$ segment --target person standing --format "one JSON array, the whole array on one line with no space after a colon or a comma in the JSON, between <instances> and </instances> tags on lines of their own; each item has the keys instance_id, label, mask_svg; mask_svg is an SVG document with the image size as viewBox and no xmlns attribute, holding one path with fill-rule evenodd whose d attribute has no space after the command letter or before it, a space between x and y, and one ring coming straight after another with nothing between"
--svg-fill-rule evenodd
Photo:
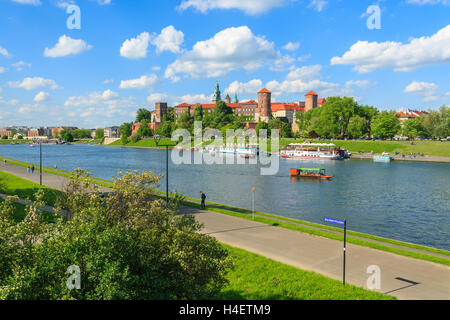
<instances>
[{"instance_id":1,"label":"person standing","mask_svg":"<svg viewBox=\"0 0 450 320\"><path fill-rule=\"evenodd\" d=\"M30 168L31 167L27 166L27 174L30 174Z\"/></svg>"},{"instance_id":2,"label":"person standing","mask_svg":"<svg viewBox=\"0 0 450 320\"><path fill-rule=\"evenodd\" d=\"M35 168L33 164L31 168L31 173L34 174Z\"/></svg>"},{"instance_id":3,"label":"person standing","mask_svg":"<svg viewBox=\"0 0 450 320\"><path fill-rule=\"evenodd\" d=\"M206 208L205 199L206 201L206 196L202 191L200 192L201 196L201 208L204 209Z\"/></svg>"}]
</instances>

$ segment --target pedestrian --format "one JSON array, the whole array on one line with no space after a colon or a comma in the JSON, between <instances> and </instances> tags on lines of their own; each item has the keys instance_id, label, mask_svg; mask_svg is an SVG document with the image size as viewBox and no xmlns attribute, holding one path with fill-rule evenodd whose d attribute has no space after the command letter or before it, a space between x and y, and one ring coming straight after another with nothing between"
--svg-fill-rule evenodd
<instances>
[{"instance_id":1,"label":"pedestrian","mask_svg":"<svg viewBox=\"0 0 450 320\"><path fill-rule=\"evenodd\" d=\"M30 168L31 167L27 166L27 174L30 174Z\"/></svg>"},{"instance_id":2,"label":"pedestrian","mask_svg":"<svg viewBox=\"0 0 450 320\"><path fill-rule=\"evenodd\" d=\"M6 167L7 163L7 160L5 158L4 160L4 164Z\"/></svg>"},{"instance_id":3,"label":"pedestrian","mask_svg":"<svg viewBox=\"0 0 450 320\"><path fill-rule=\"evenodd\" d=\"M34 174L35 168L33 164L31 168L31 173Z\"/></svg>"},{"instance_id":4,"label":"pedestrian","mask_svg":"<svg viewBox=\"0 0 450 320\"><path fill-rule=\"evenodd\" d=\"M205 199L206 201L206 196L202 191L200 192L201 196L201 208L204 209L206 208Z\"/></svg>"}]
</instances>

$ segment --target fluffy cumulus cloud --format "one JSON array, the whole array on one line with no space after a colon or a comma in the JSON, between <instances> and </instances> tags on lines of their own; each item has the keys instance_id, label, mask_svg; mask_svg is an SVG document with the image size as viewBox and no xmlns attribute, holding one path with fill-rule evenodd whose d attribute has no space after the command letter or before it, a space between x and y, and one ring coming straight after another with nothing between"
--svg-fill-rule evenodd
<instances>
[{"instance_id":1,"label":"fluffy cumulus cloud","mask_svg":"<svg viewBox=\"0 0 450 320\"><path fill-rule=\"evenodd\" d=\"M147 102L152 105L157 102L167 102L171 105L177 105L183 103L193 104L202 103L211 103L212 99L212 95L208 96L204 94L190 94L179 96L174 95L165 93L151 93L147 98Z\"/></svg>"},{"instance_id":2,"label":"fluffy cumulus cloud","mask_svg":"<svg viewBox=\"0 0 450 320\"><path fill-rule=\"evenodd\" d=\"M286 80L295 80L300 79L305 80L309 80L319 76L321 71L322 67L321 65L310 65L312 66L307 66L296 68L291 68L290 72L286 75Z\"/></svg>"},{"instance_id":3,"label":"fluffy cumulus cloud","mask_svg":"<svg viewBox=\"0 0 450 320\"><path fill-rule=\"evenodd\" d=\"M168 66L165 72L166 78L170 78L174 81L178 80L180 74L193 78L212 77L218 77L223 76L232 71L238 69L253 70L260 68L265 62L279 58L279 53L274 50L274 44L268 41L263 37L255 36L247 26L229 28L219 32L212 38L205 41L201 41L196 43L191 51L186 52L174 62Z\"/></svg>"},{"instance_id":4,"label":"fluffy cumulus cloud","mask_svg":"<svg viewBox=\"0 0 450 320\"><path fill-rule=\"evenodd\" d=\"M58 89L59 87L55 81L50 79L45 79L41 77L35 77L31 78L30 77L26 78L22 81L8 82L9 86L12 88L21 88L27 90L33 90L44 87L47 87L51 89Z\"/></svg>"},{"instance_id":5,"label":"fluffy cumulus cloud","mask_svg":"<svg viewBox=\"0 0 450 320\"><path fill-rule=\"evenodd\" d=\"M78 110L81 117L86 117L90 115L102 115L103 111L108 118L110 115L115 114L123 115L127 113L126 109L128 109L137 107L133 97L126 98L120 97L118 93L111 90L106 90L102 92L95 91L83 96L72 96L67 99L64 104L65 107L70 107L72 112L75 108L79 108Z\"/></svg>"},{"instance_id":6,"label":"fluffy cumulus cloud","mask_svg":"<svg viewBox=\"0 0 450 320\"><path fill-rule=\"evenodd\" d=\"M135 38L125 40L120 49L120 56L130 59L141 59L146 57L149 44L151 37L148 32L143 32Z\"/></svg>"},{"instance_id":7,"label":"fluffy cumulus cloud","mask_svg":"<svg viewBox=\"0 0 450 320\"><path fill-rule=\"evenodd\" d=\"M177 7L178 10L183 11L188 9L193 8L203 13L206 13L211 10L216 9L237 9L242 11L250 15L254 15L263 13L267 12L276 7L280 7L289 1L287 0L183 0Z\"/></svg>"},{"instance_id":8,"label":"fluffy cumulus cloud","mask_svg":"<svg viewBox=\"0 0 450 320\"><path fill-rule=\"evenodd\" d=\"M442 64L450 62L450 24L433 35L429 37L414 38L410 42L405 44L398 42L375 42L359 41L352 46L342 57L334 57L331 61L331 65L353 65L356 72L363 73L368 73L378 69L391 69L404 72L413 70L422 66L437 64Z\"/></svg>"},{"instance_id":9,"label":"fluffy cumulus cloud","mask_svg":"<svg viewBox=\"0 0 450 320\"><path fill-rule=\"evenodd\" d=\"M7 49L6 49L1 46L0 47L0 55L7 57L10 57L11 56Z\"/></svg>"},{"instance_id":10,"label":"fluffy cumulus cloud","mask_svg":"<svg viewBox=\"0 0 450 320\"><path fill-rule=\"evenodd\" d=\"M31 63L27 63L23 61L19 61L19 62L13 64L12 66L16 68L17 71L21 71L22 70L26 67L31 67L32 65Z\"/></svg>"},{"instance_id":11,"label":"fluffy cumulus cloud","mask_svg":"<svg viewBox=\"0 0 450 320\"><path fill-rule=\"evenodd\" d=\"M86 42L80 39L73 39L69 36L63 35L59 39L56 45L52 48L45 48L44 56L52 58L56 58L63 57L70 55L76 55L88 50L89 50L93 47L87 44Z\"/></svg>"},{"instance_id":12,"label":"fluffy cumulus cloud","mask_svg":"<svg viewBox=\"0 0 450 320\"><path fill-rule=\"evenodd\" d=\"M177 53L181 52L180 46L184 43L184 32L176 30L174 26L169 26L164 28L159 35L155 36L151 39L151 43L156 46L157 52L169 51L173 53Z\"/></svg>"},{"instance_id":13,"label":"fluffy cumulus cloud","mask_svg":"<svg viewBox=\"0 0 450 320\"><path fill-rule=\"evenodd\" d=\"M144 75L139 78L135 79L126 80L122 80L120 84L120 88L123 89L143 89L148 88L155 84L158 80L158 78L156 74L152 74L150 75Z\"/></svg>"},{"instance_id":14,"label":"fluffy cumulus cloud","mask_svg":"<svg viewBox=\"0 0 450 320\"><path fill-rule=\"evenodd\" d=\"M408 85L405 89L404 92L406 93L410 93L415 94L421 97L422 97L423 101L425 102L429 102L436 101L442 98L437 92L439 90L439 86L434 83L428 82L424 82L414 81Z\"/></svg>"},{"instance_id":15,"label":"fluffy cumulus cloud","mask_svg":"<svg viewBox=\"0 0 450 320\"><path fill-rule=\"evenodd\" d=\"M229 86L225 91L226 93L230 94L230 95L235 93L240 94L255 94L263 88L263 84L261 80L259 79L253 79L253 80L246 82L242 82L236 81L232 82Z\"/></svg>"},{"instance_id":16,"label":"fluffy cumulus cloud","mask_svg":"<svg viewBox=\"0 0 450 320\"><path fill-rule=\"evenodd\" d=\"M37 102L44 102L49 100L50 98L50 94L46 92L42 91L40 92L34 97L34 101Z\"/></svg>"},{"instance_id":17,"label":"fluffy cumulus cloud","mask_svg":"<svg viewBox=\"0 0 450 320\"><path fill-rule=\"evenodd\" d=\"M297 50L300 46L301 45L297 42L290 42L288 43L283 47L284 49L289 51L293 51Z\"/></svg>"}]
</instances>

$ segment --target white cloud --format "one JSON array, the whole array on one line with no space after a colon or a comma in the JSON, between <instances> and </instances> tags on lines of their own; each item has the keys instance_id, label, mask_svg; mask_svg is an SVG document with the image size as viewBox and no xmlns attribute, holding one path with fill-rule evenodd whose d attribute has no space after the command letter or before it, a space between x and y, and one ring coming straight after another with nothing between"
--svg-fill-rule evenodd
<instances>
[{"instance_id":1,"label":"white cloud","mask_svg":"<svg viewBox=\"0 0 450 320\"><path fill-rule=\"evenodd\" d=\"M157 52L169 51L173 53L177 53L181 52L180 46L184 43L184 35L182 31L177 31L172 25L163 29L159 35L151 39L151 43L157 48Z\"/></svg>"},{"instance_id":2,"label":"white cloud","mask_svg":"<svg viewBox=\"0 0 450 320\"><path fill-rule=\"evenodd\" d=\"M274 50L274 44L268 41L263 37L255 36L247 26L237 27L239 28L232 27L219 32L212 38L205 41L196 42L192 50L185 53L173 63L168 66L165 72L165 77L170 78L174 81L179 80L178 74L183 74L192 78L213 77L218 77L223 76L234 70L240 69L253 70L260 68L266 61L275 60L281 55Z\"/></svg>"},{"instance_id":3,"label":"white cloud","mask_svg":"<svg viewBox=\"0 0 450 320\"><path fill-rule=\"evenodd\" d=\"M86 42L80 39L73 39L68 36L64 35L59 38L57 45L50 49L45 47L44 56L53 58L64 57L70 55L76 55L88 50L89 50L93 47L87 44Z\"/></svg>"},{"instance_id":4,"label":"white cloud","mask_svg":"<svg viewBox=\"0 0 450 320\"><path fill-rule=\"evenodd\" d=\"M376 82L373 82L369 80L349 80L351 81L347 81L346 84L347 87L354 86L364 89L366 89L368 88L376 85Z\"/></svg>"},{"instance_id":5,"label":"white cloud","mask_svg":"<svg viewBox=\"0 0 450 320\"><path fill-rule=\"evenodd\" d=\"M376 42L359 41L352 46L342 57L333 57L330 64L334 65L342 64L345 65L354 65L354 70L360 73L368 73L378 69L392 69L395 71L410 71L426 65L441 64L450 62L450 24L433 35L429 37L414 38L409 43L405 44L398 42L384 42L380 43Z\"/></svg>"},{"instance_id":6,"label":"white cloud","mask_svg":"<svg viewBox=\"0 0 450 320\"><path fill-rule=\"evenodd\" d=\"M50 98L50 94L46 92L42 91L40 92L34 97L34 101L37 102L41 102L48 101Z\"/></svg>"},{"instance_id":7,"label":"white cloud","mask_svg":"<svg viewBox=\"0 0 450 320\"><path fill-rule=\"evenodd\" d=\"M177 105L183 103L193 104L202 103L212 103L212 95L208 96L204 94L189 94L181 96L177 96L165 93L151 93L147 98L147 102L151 104L158 102L166 102L171 105Z\"/></svg>"},{"instance_id":8,"label":"white cloud","mask_svg":"<svg viewBox=\"0 0 450 320\"><path fill-rule=\"evenodd\" d=\"M410 4L425 5L429 4L433 5L437 4L450 5L450 0L406 0L406 3Z\"/></svg>"},{"instance_id":9,"label":"white cloud","mask_svg":"<svg viewBox=\"0 0 450 320\"><path fill-rule=\"evenodd\" d=\"M339 84L331 83L316 79L312 80L304 80L298 79L296 80L285 80L281 82L276 81L272 81L268 82L266 86L269 90L273 91L273 95L277 96L288 93L300 94L304 94L311 90L319 91L320 93L324 95L337 90L339 88Z\"/></svg>"},{"instance_id":10,"label":"white cloud","mask_svg":"<svg viewBox=\"0 0 450 320\"><path fill-rule=\"evenodd\" d=\"M6 69L4 67L0 66L0 74L6 72Z\"/></svg>"},{"instance_id":11,"label":"white cloud","mask_svg":"<svg viewBox=\"0 0 450 320\"><path fill-rule=\"evenodd\" d=\"M322 67L321 65L312 65L310 66L306 66L298 68L294 68L290 71L286 77L286 80L292 80L301 79L303 80L312 79L319 76L321 71Z\"/></svg>"},{"instance_id":12,"label":"white cloud","mask_svg":"<svg viewBox=\"0 0 450 320\"><path fill-rule=\"evenodd\" d=\"M293 51L297 50L300 46L300 43L296 42L290 42L288 43L283 47L284 49L289 51Z\"/></svg>"},{"instance_id":13,"label":"white cloud","mask_svg":"<svg viewBox=\"0 0 450 320\"><path fill-rule=\"evenodd\" d=\"M120 49L120 56L130 59L139 59L147 57L147 52L150 39L150 34L147 32L143 32L135 38L125 40Z\"/></svg>"},{"instance_id":14,"label":"white cloud","mask_svg":"<svg viewBox=\"0 0 450 320\"><path fill-rule=\"evenodd\" d=\"M23 70L24 67L31 67L32 65L31 63L27 63L23 61L20 61L16 63L12 65L12 66L16 68L17 71L19 71Z\"/></svg>"},{"instance_id":15,"label":"white cloud","mask_svg":"<svg viewBox=\"0 0 450 320\"><path fill-rule=\"evenodd\" d=\"M323 0L310 0L310 2L308 6L310 8L312 8L317 11L320 12L325 8L328 3L327 1Z\"/></svg>"},{"instance_id":16,"label":"white cloud","mask_svg":"<svg viewBox=\"0 0 450 320\"><path fill-rule=\"evenodd\" d=\"M11 55L6 49L1 46L0 47L0 55L7 57L10 57Z\"/></svg>"},{"instance_id":17,"label":"white cloud","mask_svg":"<svg viewBox=\"0 0 450 320\"><path fill-rule=\"evenodd\" d=\"M114 83L114 79L105 79L103 82L103 84L110 84Z\"/></svg>"},{"instance_id":18,"label":"white cloud","mask_svg":"<svg viewBox=\"0 0 450 320\"><path fill-rule=\"evenodd\" d=\"M120 86L121 89L143 89L148 88L155 84L158 80L158 78L156 74L152 74L150 75L144 75L137 79L126 80L122 80Z\"/></svg>"},{"instance_id":19,"label":"white cloud","mask_svg":"<svg viewBox=\"0 0 450 320\"><path fill-rule=\"evenodd\" d=\"M254 79L248 82L240 82L236 81L232 82L229 86L225 91L226 93L230 94L230 95L235 93L240 94L255 94L263 88L263 84L261 80L259 79Z\"/></svg>"},{"instance_id":20,"label":"white cloud","mask_svg":"<svg viewBox=\"0 0 450 320\"><path fill-rule=\"evenodd\" d=\"M414 81L406 87L404 91L407 93L426 94L426 95L433 94L434 94L434 92L438 90L438 86L436 84L427 82L422 82Z\"/></svg>"},{"instance_id":21,"label":"white cloud","mask_svg":"<svg viewBox=\"0 0 450 320\"><path fill-rule=\"evenodd\" d=\"M152 69L154 71L160 71L161 69L161 67L159 66L153 66Z\"/></svg>"},{"instance_id":22,"label":"white cloud","mask_svg":"<svg viewBox=\"0 0 450 320\"><path fill-rule=\"evenodd\" d=\"M117 106L117 104L126 100L119 98L118 93L110 90L106 90L103 92L93 92L86 96L71 96L65 101L64 106L69 107L85 107L106 106L104 105L111 106Z\"/></svg>"},{"instance_id":23,"label":"white cloud","mask_svg":"<svg viewBox=\"0 0 450 320\"><path fill-rule=\"evenodd\" d=\"M206 13L211 10L216 9L237 9L242 11L247 14L251 15L255 15L267 12L273 8L282 6L289 1L281 0L183 0L177 8L178 10L182 11L186 10L191 7L203 13Z\"/></svg>"},{"instance_id":24,"label":"white cloud","mask_svg":"<svg viewBox=\"0 0 450 320\"><path fill-rule=\"evenodd\" d=\"M37 6L42 4L41 3L40 0L11 0L16 3L29 5L33 5Z\"/></svg>"},{"instance_id":25,"label":"white cloud","mask_svg":"<svg viewBox=\"0 0 450 320\"><path fill-rule=\"evenodd\" d=\"M50 79L46 79L39 77L28 78L30 77L26 78L21 82L20 81L12 82L8 82L9 86L12 88L22 88L26 90L32 90L37 89L43 87L48 87L51 89L58 89L59 87L55 81Z\"/></svg>"}]
</instances>

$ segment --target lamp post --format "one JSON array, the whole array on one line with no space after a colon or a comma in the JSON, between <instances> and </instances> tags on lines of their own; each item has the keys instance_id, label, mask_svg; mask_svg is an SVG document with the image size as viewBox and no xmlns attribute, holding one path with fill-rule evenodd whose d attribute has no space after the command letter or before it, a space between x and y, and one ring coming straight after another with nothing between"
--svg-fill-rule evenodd
<instances>
[{"instance_id":1,"label":"lamp post","mask_svg":"<svg viewBox=\"0 0 450 320\"><path fill-rule=\"evenodd\" d=\"M42 141L43 140L39 139L40 153L40 186L42 186Z\"/></svg>"},{"instance_id":2,"label":"lamp post","mask_svg":"<svg viewBox=\"0 0 450 320\"><path fill-rule=\"evenodd\" d=\"M160 142L161 138L159 135L155 135L154 138L157 147L158 146L162 146L166 147L166 202L168 205L169 201L169 190L168 169L168 149L170 145L164 144L166 145L159 145L159 140Z\"/></svg>"}]
</instances>

